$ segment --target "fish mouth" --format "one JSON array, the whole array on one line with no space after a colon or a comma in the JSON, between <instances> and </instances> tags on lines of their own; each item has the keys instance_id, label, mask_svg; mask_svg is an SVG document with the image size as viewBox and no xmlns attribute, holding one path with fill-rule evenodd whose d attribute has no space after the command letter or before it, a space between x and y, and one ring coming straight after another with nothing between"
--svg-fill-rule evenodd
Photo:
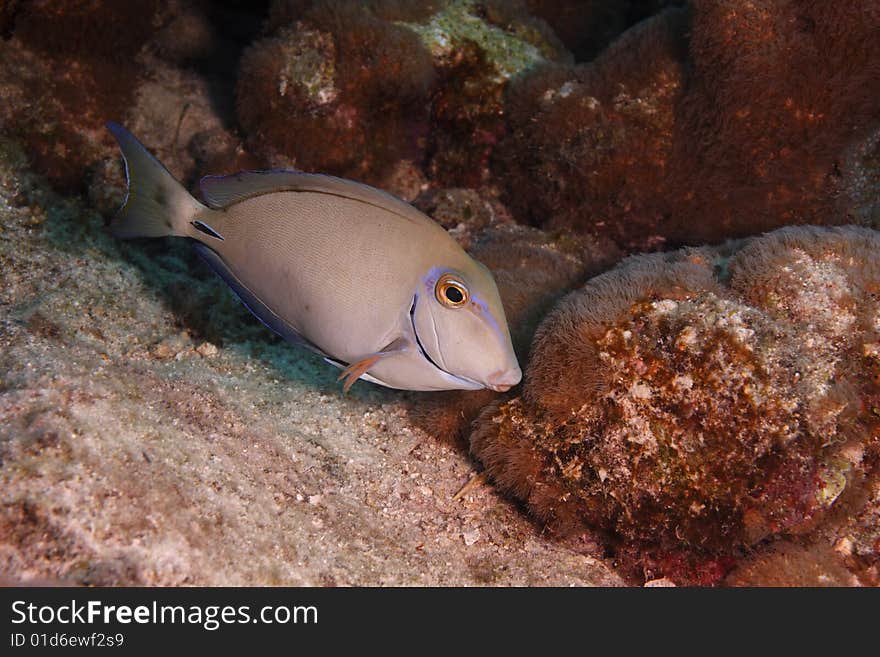
<instances>
[{"instance_id":1,"label":"fish mouth","mask_svg":"<svg viewBox=\"0 0 880 657\"><path fill-rule=\"evenodd\" d=\"M507 392L514 386L520 383L522 379L522 371L517 365L515 368L496 372L488 376L486 386L491 389L498 392Z\"/></svg>"},{"instance_id":2,"label":"fish mouth","mask_svg":"<svg viewBox=\"0 0 880 657\"><path fill-rule=\"evenodd\" d=\"M439 366L431 357L423 346L417 330L414 318L418 295L414 295L413 301L409 312L413 334L415 337L416 344L422 356L435 368L448 377L453 379L462 385L464 389L481 389L486 387L483 383L458 375L453 374Z\"/></svg>"}]
</instances>

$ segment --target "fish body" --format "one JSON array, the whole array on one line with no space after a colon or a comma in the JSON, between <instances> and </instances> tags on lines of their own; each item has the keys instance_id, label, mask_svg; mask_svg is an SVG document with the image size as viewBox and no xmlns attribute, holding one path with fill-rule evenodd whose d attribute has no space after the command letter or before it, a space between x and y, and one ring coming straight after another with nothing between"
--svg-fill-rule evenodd
<instances>
[{"instance_id":1,"label":"fish body","mask_svg":"<svg viewBox=\"0 0 880 657\"><path fill-rule=\"evenodd\" d=\"M121 126L109 125L125 157L130 196L110 227L118 237L181 236L192 240L197 250L258 318L283 337L321 354L330 363L343 369L346 389L359 378L394 388L416 390L478 389L505 390L519 382L522 375L512 347L503 307L489 270L466 254L441 226L402 200L366 185L329 176L291 172L245 172L225 177L207 177L201 182L205 205L195 200L139 142Z\"/></svg>"}]
</instances>

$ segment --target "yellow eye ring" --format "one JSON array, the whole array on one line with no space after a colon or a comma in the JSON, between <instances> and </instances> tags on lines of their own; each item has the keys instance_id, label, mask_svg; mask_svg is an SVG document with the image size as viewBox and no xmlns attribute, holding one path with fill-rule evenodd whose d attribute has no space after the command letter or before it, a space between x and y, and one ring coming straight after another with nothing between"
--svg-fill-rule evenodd
<instances>
[{"instance_id":1,"label":"yellow eye ring","mask_svg":"<svg viewBox=\"0 0 880 657\"><path fill-rule=\"evenodd\" d=\"M455 275L446 273L440 278L435 286L435 296L438 302L442 305L449 308L458 308L463 306L469 302L469 292L466 286Z\"/></svg>"}]
</instances>

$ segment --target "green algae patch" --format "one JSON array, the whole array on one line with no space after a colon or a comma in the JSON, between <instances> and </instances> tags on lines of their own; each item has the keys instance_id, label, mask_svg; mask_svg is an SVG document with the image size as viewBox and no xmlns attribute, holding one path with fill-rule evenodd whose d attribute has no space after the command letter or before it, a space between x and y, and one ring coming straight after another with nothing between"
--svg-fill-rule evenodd
<instances>
[{"instance_id":1,"label":"green algae patch","mask_svg":"<svg viewBox=\"0 0 880 657\"><path fill-rule=\"evenodd\" d=\"M416 32L435 58L445 59L451 57L462 44L468 42L474 43L485 52L486 59L495 65L497 72L496 82L507 81L537 64L547 60L540 48L520 37L488 23L476 14L476 3L472 0L457 0L436 14L426 24L402 22L397 23Z\"/></svg>"}]
</instances>

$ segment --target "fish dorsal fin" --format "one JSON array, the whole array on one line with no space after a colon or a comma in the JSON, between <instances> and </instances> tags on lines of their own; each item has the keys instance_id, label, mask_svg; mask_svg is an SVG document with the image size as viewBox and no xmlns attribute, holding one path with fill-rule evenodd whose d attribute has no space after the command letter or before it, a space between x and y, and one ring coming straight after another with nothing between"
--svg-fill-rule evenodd
<instances>
[{"instance_id":1,"label":"fish dorsal fin","mask_svg":"<svg viewBox=\"0 0 880 657\"><path fill-rule=\"evenodd\" d=\"M210 207L216 209L223 209L249 198L267 194L287 191L321 193L351 199L382 208L414 221L423 222L428 218L412 206L391 194L359 182L322 174L314 174L292 171L244 171L226 176L208 176L201 179L200 186L203 197Z\"/></svg>"}]
</instances>

